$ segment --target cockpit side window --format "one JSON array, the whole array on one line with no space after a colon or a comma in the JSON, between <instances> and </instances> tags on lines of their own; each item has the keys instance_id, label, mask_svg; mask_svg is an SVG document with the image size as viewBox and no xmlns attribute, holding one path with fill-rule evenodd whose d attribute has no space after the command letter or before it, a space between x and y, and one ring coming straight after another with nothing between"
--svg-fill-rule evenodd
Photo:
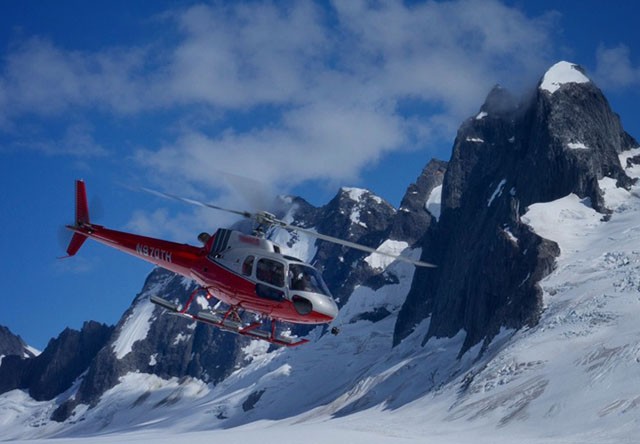
<instances>
[{"instance_id":1,"label":"cockpit side window","mask_svg":"<svg viewBox=\"0 0 640 444\"><path fill-rule=\"evenodd\" d=\"M270 259L263 258L258 260L256 274L257 279L261 281L277 287L284 287L284 264Z\"/></svg>"},{"instance_id":2,"label":"cockpit side window","mask_svg":"<svg viewBox=\"0 0 640 444\"><path fill-rule=\"evenodd\" d=\"M254 256L248 256L244 261L242 267L242 274L246 276L251 276L252 274L253 266L255 258Z\"/></svg>"},{"instance_id":3,"label":"cockpit side window","mask_svg":"<svg viewBox=\"0 0 640 444\"><path fill-rule=\"evenodd\" d=\"M308 266L297 264L289 264L289 285L292 290L307 291L326 295L330 295L329 291L317 270Z\"/></svg>"}]
</instances>

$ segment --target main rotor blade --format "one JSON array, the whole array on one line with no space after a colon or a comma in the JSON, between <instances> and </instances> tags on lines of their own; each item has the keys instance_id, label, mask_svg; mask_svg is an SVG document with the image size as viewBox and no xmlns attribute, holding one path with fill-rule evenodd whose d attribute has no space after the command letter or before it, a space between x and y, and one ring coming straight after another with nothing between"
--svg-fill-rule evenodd
<instances>
[{"instance_id":1,"label":"main rotor blade","mask_svg":"<svg viewBox=\"0 0 640 444\"><path fill-rule=\"evenodd\" d=\"M418 266L430 268L436 268L437 266L433 264L417 260L412 259L402 255L398 255L378 250L377 249L360 244L334 237L326 235L310 230L287 224L282 221L278 221L281 227L302 232L313 237L330 242L367 252L381 255L393 258L403 262L410 263Z\"/></svg>"},{"instance_id":2,"label":"main rotor blade","mask_svg":"<svg viewBox=\"0 0 640 444\"><path fill-rule=\"evenodd\" d=\"M239 215L246 218L251 219L261 224L271 225L290 230L295 230L319 239L362 251L385 256L404 262L427 268L436 268L437 266L430 263L412 259L402 255L398 255L382 251L360 244L342 239L326 235L307 229L292 225L276 218L273 214L266 212L260 212L254 213L230 209L188 198L143 187L140 187L142 191L164 198L178 201L193 205L217 210Z\"/></svg>"},{"instance_id":3,"label":"main rotor blade","mask_svg":"<svg viewBox=\"0 0 640 444\"><path fill-rule=\"evenodd\" d=\"M245 211L240 211L226 208L192 199L179 196L151 189L144 187L140 187L141 190L154 195L167 199L174 200L186 203L191 205L213 209L239 215L248 218L253 218L253 214Z\"/></svg>"}]
</instances>

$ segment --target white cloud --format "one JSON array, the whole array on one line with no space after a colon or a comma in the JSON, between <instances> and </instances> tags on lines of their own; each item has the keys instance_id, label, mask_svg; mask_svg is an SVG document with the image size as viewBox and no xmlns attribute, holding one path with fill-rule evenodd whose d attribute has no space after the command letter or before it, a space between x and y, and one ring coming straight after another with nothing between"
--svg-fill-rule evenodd
<instances>
[{"instance_id":1,"label":"white cloud","mask_svg":"<svg viewBox=\"0 0 640 444\"><path fill-rule=\"evenodd\" d=\"M335 2L335 25L326 27L327 13L307 3L295 3L285 8L267 4L220 7L196 6L174 16L184 36L171 55L163 100L167 103L203 103L222 109L243 109L250 110L275 105L276 123L256 127L244 132L228 131L213 135L195 128L185 128L175 140L158 148L152 146L138 152L135 158L148 168L215 186L217 180L210 171L222 170L285 186L312 179L354 181L363 168L376 163L386 152L428 146L436 135L451 135L461 120L477 109L494 82L536 75L546 66L551 18L532 19L496 1L463 1L409 6L396 2ZM396 106L405 99L435 105L443 110L418 120L401 112Z\"/></svg>"},{"instance_id":2,"label":"white cloud","mask_svg":"<svg viewBox=\"0 0 640 444\"><path fill-rule=\"evenodd\" d=\"M209 137L197 131L186 132L174 143L157 150L141 150L136 155L136 161L158 173L163 173L167 176L179 175L209 186L220 186L220 178L216 171L231 172L273 185L280 189L311 179L321 179L336 180L348 178L354 180L362 168L376 162L381 155L402 145L406 138L402 120L397 116L379 110L360 107L342 107L334 103L317 103L299 108L285 114L283 124L277 128L266 128L245 133L227 132L216 138Z\"/></svg>"},{"instance_id":3,"label":"white cloud","mask_svg":"<svg viewBox=\"0 0 640 444\"><path fill-rule=\"evenodd\" d=\"M640 85L640 67L633 67L630 57L630 51L628 47L624 45L620 45L610 48L600 45L597 50L596 57L596 71L594 76L603 87L608 87L616 89L621 89Z\"/></svg>"},{"instance_id":4,"label":"white cloud","mask_svg":"<svg viewBox=\"0 0 640 444\"><path fill-rule=\"evenodd\" d=\"M101 157L107 156L109 152L95 140L92 134L93 129L90 125L78 123L74 123L67 127L63 135L57 139L40 139L27 136L21 137L13 143L12 148L22 150L28 150L37 151L48 156L55 155L69 155L81 159Z\"/></svg>"},{"instance_id":5,"label":"white cloud","mask_svg":"<svg viewBox=\"0 0 640 444\"><path fill-rule=\"evenodd\" d=\"M233 108L254 106L263 103L280 103L299 102L310 87L314 71L323 69L322 63L327 51L327 30L321 26L321 16L316 6L308 2L297 2L285 7L279 7L269 3L240 4L224 7L194 6L174 16L182 38L170 55L166 78L161 79L163 98L167 103L205 103L216 106Z\"/></svg>"},{"instance_id":6,"label":"white cloud","mask_svg":"<svg viewBox=\"0 0 640 444\"><path fill-rule=\"evenodd\" d=\"M25 113L47 116L55 116L77 107L98 107L120 114L141 110L146 99L143 79L137 77L144 67L145 51L135 47L124 49L110 49L93 53L61 49L48 39L32 37L21 44L8 54L3 79L5 94L5 100L11 107L2 111L7 116L11 117Z\"/></svg>"},{"instance_id":7,"label":"white cloud","mask_svg":"<svg viewBox=\"0 0 640 444\"><path fill-rule=\"evenodd\" d=\"M515 9L509 8L496 1L481 1L469 0L453 2L432 2L410 6L397 2L381 2L377 8L366 2L335 2L342 25L350 34L349 51L343 56L362 78L370 77L372 83L381 88L386 96L410 95L424 100L441 102L458 117L465 117L471 108L477 108L489 88L498 81L510 83L515 79L538 74L544 66L551 43L550 34L553 15L531 20Z\"/></svg>"},{"instance_id":8,"label":"white cloud","mask_svg":"<svg viewBox=\"0 0 640 444\"><path fill-rule=\"evenodd\" d=\"M492 85L538 75L546 66L554 17L530 18L496 0L462 0L408 5L398 1L369 2L361 1L337 2L324 6L311 2L272 3L262 2L198 5L164 14L169 44L110 48L93 52L66 50L45 39L33 37L9 53L0 86L0 100L5 100L0 122L35 113L43 118L97 109L121 120L133 115L149 116L171 110L182 124L171 129L156 127L165 142L151 145L145 140L133 156L141 172L153 171L156 181L184 181L219 189L220 183L214 171L224 171L287 187L309 180L354 181L363 170L394 150L421 149L450 138L461 120L476 111ZM408 100L436 110L426 115L409 114L400 105ZM86 135L84 147L99 152L100 143ZM74 154L61 148L60 153Z\"/></svg>"},{"instance_id":9,"label":"white cloud","mask_svg":"<svg viewBox=\"0 0 640 444\"><path fill-rule=\"evenodd\" d=\"M239 218L229 216L224 213L215 213L210 210L198 209L183 211L176 215L164 206L149 212L141 210L135 210L125 228L125 229L134 233L170 240L176 242L187 242L191 244L197 244L196 239L197 234L203 231L211 233L218 227L229 225Z\"/></svg>"}]
</instances>

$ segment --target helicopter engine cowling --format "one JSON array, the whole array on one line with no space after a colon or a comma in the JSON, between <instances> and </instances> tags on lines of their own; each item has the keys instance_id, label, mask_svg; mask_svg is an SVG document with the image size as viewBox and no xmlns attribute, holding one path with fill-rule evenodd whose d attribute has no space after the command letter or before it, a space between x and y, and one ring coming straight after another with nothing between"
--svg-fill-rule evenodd
<instances>
[{"instance_id":1,"label":"helicopter engine cowling","mask_svg":"<svg viewBox=\"0 0 640 444\"><path fill-rule=\"evenodd\" d=\"M301 315L307 315L312 312L313 308L312 302L307 299L303 297L298 295L293 295L292 300L295 310Z\"/></svg>"}]
</instances>

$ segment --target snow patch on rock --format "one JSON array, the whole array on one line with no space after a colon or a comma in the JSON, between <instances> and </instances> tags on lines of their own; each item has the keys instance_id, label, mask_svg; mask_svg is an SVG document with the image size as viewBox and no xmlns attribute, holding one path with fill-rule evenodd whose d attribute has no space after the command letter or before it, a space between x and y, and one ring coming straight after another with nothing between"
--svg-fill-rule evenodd
<instances>
[{"instance_id":1,"label":"snow patch on rock","mask_svg":"<svg viewBox=\"0 0 640 444\"><path fill-rule=\"evenodd\" d=\"M568 148L574 150L588 150L589 148L584 143L580 142L571 142L567 144L567 146Z\"/></svg>"},{"instance_id":2,"label":"snow patch on rock","mask_svg":"<svg viewBox=\"0 0 640 444\"><path fill-rule=\"evenodd\" d=\"M640 165L632 165L627 167L627 161L631 158L640 155L640 146L626 151L619 154L619 159L622 166L625 170L626 174L630 177L635 178L640 178Z\"/></svg>"},{"instance_id":3,"label":"snow patch on rock","mask_svg":"<svg viewBox=\"0 0 640 444\"><path fill-rule=\"evenodd\" d=\"M438 221L441 213L441 203L442 189L442 185L439 185L432 190L426 202L425 207L428 212Z\"/></svg>"},{"instance_id":4,"label":"snow patch on rock","mask_svg":"<svg viewBox=\"0 0 640 444\"><path fill-rule=\"evenodd\" d=\"M506 183L506 179L502 179L487 202L487 207L490 207L492 203L496 197L500 197L502 195L503 189Z\"/></svg>"},{"instance_id":5,"label":"snow patch on rock","mask_svg":"<svg viewBox=\"0 0 640 444\"><path fill-rule=\"evenodd\" d=\"M342 187L342 191L346 193L350 199L356 202L360 202L362 200L367 196L374 200L377 204L381 204L383 202L381 198L373 194L369 190L360 188L350 187Z\"/></svg>"},{"instance_id":6,"label":"snow patch on rock","mask_svg":"<svg viewBox=\"0 0 640 444\"><path fill-rule=\"evenodd\" d=\"M403 251L409 247L408 242L393 240L385 240L376 250L384 254L379 254L373 253L366 257L364 260L371 268L378 269L385 269L396 260L395 258L385 255L386 254L390 254L398 257Z\"/></svg>"},{"instance_id":7,"label":"snow patch on rock","mask_svg":"<svg viewBox=\"0 0 640 444\"><path fill-rule=\"evenodd\" d=\"M28 345L24 348L26 348L26 351L24 357L26 358L30 357L29 354L30 352L33 356L37 356L41 354L41 351L32 346Z\"/></svg>"},{"instance_id":8,"label":"snow patch on rock","mask_svg":"<svg viewBox=\"0 0 640 444\"><path fill-rule=\"evenodd\" d=\"M293 230L289 231L280 229L276 229L269 237L271 241L280 246L282 253L302 260L306 262L311 262L317 252L316 238L312 236ZM307 228L307 230L315 232L318 231L314 228ZM290 223L292 221L286 221Z\"/></svg>"}]
</instances>

